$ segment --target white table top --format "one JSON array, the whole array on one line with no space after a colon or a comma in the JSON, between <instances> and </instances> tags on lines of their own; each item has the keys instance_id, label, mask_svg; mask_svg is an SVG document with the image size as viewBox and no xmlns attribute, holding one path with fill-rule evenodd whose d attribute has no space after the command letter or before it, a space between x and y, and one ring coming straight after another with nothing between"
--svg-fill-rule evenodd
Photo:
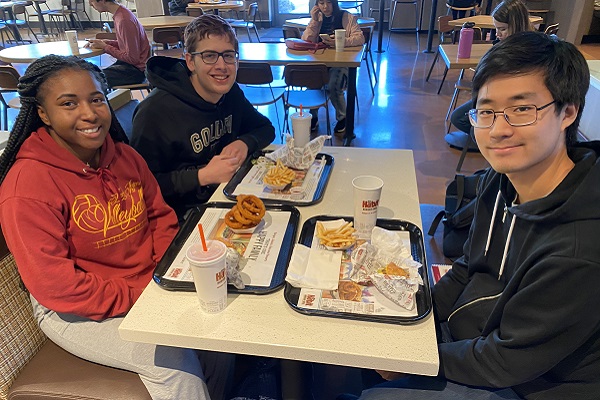
<instances>
[{"instance_id":1,"label":"white table top","mask_svg":"<svg viewBox=\"0 0 600 400\"><path fill-rule=\"evenodd\" d=\"M338 52L331 48L320 50L316 52L300 51L292 50L286 47L285 43L239 43L239 59L246 62L266 62L272 65L283 65L301 63L324 63L329 67L359 67L363 59L364 46L345 47L344 51Z\"/></svg>"},{"instance_id":2,"label":"white table top","mask_svg":"<svg viewBox=\"0 0 600 400\"><path fill-rule=\"evenodd\" d=\"M150 30L154 28L159 27L175 26L184 27L188 25L194 18L189 16L172 16L160 16L142 17L138 19L141 24L146 30Z\"/></svg>"},{"instance_id":3,"label":"white table top","mask_svg":"<svg viewBox=\"0 0 600 400\"><path fill-rule=\"evenodd\" d=\"M308 25L311 19L310 17L305 17L301 18L287 19L284 24L294 27L296 27L301 29L305 29ZM376 24L376 19L369 17L357 17L357 24L361 27L374 27Z\"/></svg>"},{"instance_id":4,"label":"white table top","mask_svg":"<svg viewBox=\"0 0 600 400\"><path fill-rule=\"evenodd\" d=\"M284 299L282 290L267 295L228 294L228 307L218 315L201 313L195 293L166 291L152 281L125 318L119 329L121 337L126 340L235 353L395 371L433 376L438 373L439 364L433 315L429 315L415 325L399 325L303 315L293 310ZM320 214L353 215L351 179L360 174L373 174L383 178L384 184L379 210L379 217L408 220L420 226L420 215L413 156L410 150L391 150L337 147L325 147L323 151L333 156L335 164L322 202L308 207L299 207L302 223L308 218ZM221 186L211 200L225 201Z\"/></svg>"},{"instance_id":5,"label":"white table top","mask_svg":"<svg viewBox=\"0 0 600 400\"><path fill-rule=\"evenodd\" d=\"M87 41L78 40L79 54L73 54L67 41L55 41L29 44L11 47L0 50L0 60L9 63L30 63L44 56L52 54L66 56L76 55L81 58L87 58L97 56L104 53L104 49L83 48Z\"/></svg>"}]
</instances>

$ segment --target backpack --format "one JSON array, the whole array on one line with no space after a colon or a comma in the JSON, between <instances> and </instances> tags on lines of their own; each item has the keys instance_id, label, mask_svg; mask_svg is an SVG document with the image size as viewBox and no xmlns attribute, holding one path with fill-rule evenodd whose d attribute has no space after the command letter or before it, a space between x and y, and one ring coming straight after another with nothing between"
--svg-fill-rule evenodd
<instances>
[{"instance_id":1,"label":"backpack","mask_svg":"<svg viewBox=\"0 0 600 400\"><path fill-rule=\"evenodd\" d=\"M444 211L442 211L436 215L428 231L429 236L433 236L440 222L444 225L442 250L445 256L451 259L457 258L463 255L463 247L467 239L471 223L474 217L475 204L480 180L488 170L479 170L469 177L461 174L456 175L454 180L449 184L446 190L445 203Z\"/></svg>"}]
</instances>

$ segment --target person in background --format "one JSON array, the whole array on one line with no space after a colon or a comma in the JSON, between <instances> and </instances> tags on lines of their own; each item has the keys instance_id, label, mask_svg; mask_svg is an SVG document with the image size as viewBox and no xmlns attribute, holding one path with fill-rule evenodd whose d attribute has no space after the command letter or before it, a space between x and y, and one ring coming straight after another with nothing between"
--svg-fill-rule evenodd
<instances>
[{"instance_id":1,"label":"person in background","mask_svg":"<svg viewBox=\"0 0 600 400\"><path fill-rule=\"evenodd\" d=\"M89 0L90 6L100 13L105 12L112 14L116 36L116 40L98 39L89 39L86 46L103 49L108 54L118 61L103 69L108 81L109 87L143 83L145 79L146 62L150 56L151 52L149 41L144 29L134 14L125 7L121 6L114 0Z\"/></svg>"},{"instance_id":2,"label":"person in background","mask_svg":"<svg viewBox=\"0 0 600 400\"><path fill-rule=\"evenodd\" d=\"M589 69L585 59L573 44L536 32L522 32L511 36L490 50L479 63L473 81L474 108L469 113L481 153L491 166L481 181L473 220L463 254L433 288L434 309L441 332L439 377L402 376L392 372L379 372L391 382L363 392L362 400L401 399L595 399L600 391L600 315L597 310L600 299L600 250L596 239L600 233L600 209L596 206L600 200L600 142L577 143L576 138L590 79Z\"/></svg>"},{"instance_id":3,"label":"person in background","mask_svg":"<svg viewBox=\"0 0 600 400\"><path fill-rule=\"evenodd\" d=\"M20 80L18 90L22 106L0 161L0 222L8 247L13 254L22 280L30 295L36 319L48 338L67 351L89 361L137 373L153 399L221 399L226 389L233 359L231 355L125 341L119 337L118 326L151 280L153 272L178 230L176 215L163 199L157 183L142 157L128 145L126 136L110 108L106 96L108 89L104 75L98 67L79 58L50 55L32 62Z\"/></svg>"},{"instance_id":4,"label":"person in background","mask_svg":"<svg viewBox=\"0 0 600 400\"><path fill-rule=\"evenodd\" d=\"M473 11L475 14L479 14L481 7L482 0L450 0L446 1L447 5L459 8L464 8L475 7ZM467 11L463 10L448 9L452 11L452 18L454 19L465 18Z\"/></svg>"},{"instance_id":5,"label":"person in background","mask_svg":"<svg viewBox=\"0 0 600 400\"><path fill-rule=\"evenodd\" d=\"M317 0L316 4L310 11L311 19L306 29L302 35L302 39L308 41L316 43L322 41L331 47L335 47L334 32L337 29L346 29L345 47L360 46L364 45L364 36L354 16L345 10L341 10L337 0ZM336 118L337 122L334 128L334 132L339 135L344 133L346 128L346 103L344 92L347 88L348 76L348 67L333 67L329 69L329 79L328 88L330 100L336 111ZM312 110L311 130L314 131L318 128L318 109ZM319 35L324 33L331 36L327 39L322 39Z\"/></svg>"},{"instance_id":6,"label":"person in background","mask_svg":"<svg viewBox=\"0 0 600 400\"><path fill-rule=\"evenodd\" d=\"M248 156L270 144L275 136L275 129L269 120L254 108L235 81L238 63L238 42L234 31L228 23L218 16L206 14L195 18L187 27L184 34L185 60L168 57L152 57L147 64L148 81L156 88L137 106L133 119L132 145L145 159L158 181L165 199L182 219L187 210L209 199L218 184L228 182Z\"/></svg>"},{"instance_id":7,"label":"person in background","mask_svg":"<svg viewBox=\"0 0 600 400\"><path fill-rule=\"evenodd\" d=\"M187 15L186 8L187 10L187 5L194 2L194 0L172 0L168 2L169 11L170 15L175 16Z\"/></svg>"},{"instance_id":8,"label":"person in background","mask_svg":"<svg viewBox=\"0 0 600 400\"><path fill-rule=\"evenodd\" d=\"M529 12L521 0L504 0L496 6L491 15L493 19L493 23L496 29L496 43L505 39L515 33L534 30L529 19ZM471 124L468 117L468 111L473 108L473 102L469 100L454 110L451 115L451 123L460 130L468 134L471 134Z\"/></svg>"}]
</instances>

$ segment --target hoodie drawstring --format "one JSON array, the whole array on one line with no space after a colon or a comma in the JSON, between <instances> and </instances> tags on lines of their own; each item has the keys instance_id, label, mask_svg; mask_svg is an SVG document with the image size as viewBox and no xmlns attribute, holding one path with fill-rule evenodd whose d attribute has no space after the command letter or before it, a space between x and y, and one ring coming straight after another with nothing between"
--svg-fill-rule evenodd
<instances>
[{"instance_id":1,"label":"hoodie drawstring","mask_svg":"<svg viewBox=\"0 0 600 400\"><path fill-rule=\"evenodd\" d=\"M499 281L501 277L502 276L507 256L510 242L516 220L516 217L513 213L509 230L505 244L503 255L500 267L498 278Z\"/></svg>"},{"instance_id":2,"label":"hoodie drawstring","mask_svg":"<svg viewBox=\"0 0 600 400\"><path fill-rule=\"evenodd\" d=\"M487 256L487 252L488 252L491 240L492 232L497 211L499 203L501 197L501 193L502 192L498 191L493 211L490 223L488 235L484 252L484 256Z\"/></svg>"}]
</instances>

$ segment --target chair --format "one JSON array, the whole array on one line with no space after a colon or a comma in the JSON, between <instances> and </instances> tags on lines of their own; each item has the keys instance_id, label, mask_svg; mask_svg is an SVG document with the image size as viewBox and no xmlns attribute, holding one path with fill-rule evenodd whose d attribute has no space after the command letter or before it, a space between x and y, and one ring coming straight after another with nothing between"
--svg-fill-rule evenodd
<instances>
[{"instance_id":1,"label":"chair","mask_svg":"<svg viewBox=\"0 0 600 400\"><path fill-rule=\"evenodd\" d=\"M23 289L14 259L7 247L4 237L0 235L0 347L2 354L0 361L0 399L81 399L112 400L117 399L150 400L150 396L138 375L134 373L104 366L84 360L72 355L48 340L38 326L34 316L28 293Z\"/></svg>"},{"instance_id":2,"label":"chair","mask_svg":"<svg viewBox=\"0 0 600 400\"><path fill-rule=\"evenodd\" d=\"M379 14L380 0L371 0L373 1L369 1L369 12L368 16L372 18L374 13L377 13L377 18L375 19L379 20ZM385 4L384 2L384 17L383 21L389 23L389 19L390 7ZM387 3L387 0L383 0L383 1ZM386 13L387 15L387 20L386 17Z\"/></svg>"},{"instance_id":3,"label":"chair","mask_svg":"<svg viewBox=\"0 0 600 400\"><path fill-rule=\"evenodd\" d=\"M31 27L29 23L28 16L26 9L25 3L20 4L14 4L12 8L13 14L15 19L11 21L11 20L4 21L5 25L10 26L15 26L17 29L22 26L26 26L29 31L33 36L39 44L39 39ZM18 18L19 14L23 16L23 20Z\"/></svg>"},{"instance_id":4,"label":"chair","mask_svg":"<svg viewBox=\"0 0 600 400\"><path fill-rule=\"evenodd\" d=\"M204 14L203 10L200 8L193 8L187 7L186 10L187 15L189 16L196 17L200 16Z\"/></svg>"},{"instance_id":5,"label":"chair","mask_svg":"<svg viewBox=\"0 0 600 400\"><path fill-rule=\"evenodd\" d=\"M173 48L183 48L183 35L182 28L177 26L169 26L167 27L157 27L152 30L152 34L153 46L160 45L164 51Z\"/></svg>"},{"instance_id":6,"label":"chair","mask_svg":"<svg viewBox=\"0 0 600 400\"><path fill-rule=\"evenodd\" d=\"M145 81L141 83L124 85L113 86L112 89L114 90L118 89L122 89L139 90L143 98L145 98L145 93L150 93L151 89L152 91L152 87L146 78L146 80Z\"/></svg>"},{"instance_id":7,"label":"chair","mask_svg":"<svg viewBox=\"0 0 600 400\"><path fill-rule=\"evenodd\" d=\"M300 39L302 35L299 28L284 24L282 27L283 37L284 39L291 38L296 38Z\"/></svg>"},{"instance_id":8,"label":"chair","mask_svg":"<svg viewBox=\"0 0 600 400\"><path fill-rule=\"evenodd\" d=\"M249 5L244 20L232 20L228 21L231 26L237 31L239 29L245 29L247 33L250 43L252 40L250 33L250 29L252 28L256 35L258 42L260 42L260 39L256 25L256 20L258 8L258 4L255 2Z\"/></svg>"},{"instance_id":9,"label":"chair","mask_svg":"<svg viewBox=\"0 0 600 400\"><path fill-rule=\"evenodd\" d=\"M268 63L257 63L239 62L236 80L239 84L245 85L242 88L246 97L253 106L265 106L271 104L275 104L275 110L282 143L283 143L283 133L276 104L278 100L283 99L285 89L281 87L276 87L272 86L273 80L273 76L271 68Z\"/></svg>"},{"instance_id":10,"label":"chair","mask_svg":"<svg viewBox=\"0 0 600 400\"><path fill-rule=\"evenodd\" d=\"M555 23L547 26L544 32L545 34L550 35L554 34L555 35L558 33L559 29L559 23Z\"/></svg>"},{"instance_id":11,"label":"chair","mask_svg":"<svg viewBox=\"0 0 600 400\"><path fill-rule=\"evenodd\" d=\"M460 77L455 84L455 88L445 119L448 122L450 118L451 113L456 107L460 91L464 90L468 91L472 91L472 80L466 79ZM447 133L449 133L451 128L452 123L448 123L447 128Z\"/></svg>"},{"instance_id":12,"label":"chair","mask_svg":"<svg viewBox=\"0 0 600 400\"><path fill-rule=\"evenodd\" d=\"M448 24L450 20L451 22L452 17L448 15L438 17L438 27L439 43L440 45L446 42L447 35L454 31L454 27ZM439 45L426 78L426 82L428 82L433 69L439 57ZM438 90L438 95L440 92L442 87L449 69L446 67L443 74L442 80L440 86Z\"/></svg>"},{"instance_id":13,"label":"chair","mask_svg":"<svg viewBox=\"0 0 600 400\"><path fill-rule=\"evenodd\" d=\"M545 0L523 0L523 4L524 3L528 10L530 15L540 16L543 20L542 24L546 25L547 21L547 16L550 11L549 6L549 1Z\"/></svg>"},{"instance_id":14,"label":"chair","mask_svg":"<svg viewBox=\"0 0 600 400\"><path fill-rule=\"evenodd\" d=\"M388 47L389 47L390 40L392 31L404 32L407 31L413 31L416 33L417 45L419 42L418 36L419 30L419 21L418 2L416 1L393 0L393 5L389 22ZM414 6L415 18L415 28L394 28L393 25L397 10L399 6L405 6L410 5Z\"/></svg>"},{"instance_id":15,"label":"chair","mask_svg":"<svg viewBox=\"0 0 600 400\"><path fill-rule=\"evenodd\" d=\"M454 12L459 13L464 13L465 15L468 13L473 14L476 6L475 4L475 0L473 0L473 5L468 7L460 7L452 6L447 3L446 2L447 11L447 15L454 14ZM454 20L454 15L453 18Z\"/></svg>"},{"instance_id":16,"label":"chair","mask_svg":"<svg viewBox=\"0 0 600 400\"><path fill-rule=\"evenodd\" d=\"M372 27L365 27L361 29L366 43L363 59L367 68L367 71L372 91L374 97L374 86L378 83L378 79L371 50L372 35L373 29ZM372 73L374 77L375 83L373 83ZM369 62L369 57L370 59L370 65Z\"/></svg>"},{"instance_id":17,"label":"chair","mask_svg":"<svg viewBox=\"0 0 600 400\"><path fill-rule=\"evenodd\" d=\"M64 31L69 29L70 21L77 24L81 30L83 30L83 26L81 22L77 13L71 7L71 0L61 0L62 8L57 10L52 10L47 14L50 18L55 24L58 28L60 33L64 32Z\"/></svg>"},{"instance_id":18,"label":"chair","mask_svg":"<svg viewBox=\"0 0 600 400\"><path fill-rule=\"evenodd\" d=\"M285 113L284 126L289 132L289 126L288 119L290 106L297 109L301 106L305 109L311 110L326 107L327 133L331 137L331 128L330 123L328 94L325 88L329 80L329 73L326 64L299 64L297 65L286 65L284 72L284 77L287 87L284 96L284 107Z\"/></svg>"},{"instance_id":19,"label":"chair","mask_svg":"<svg viewBox=\"0 0 600 400\"><path fill-rule=\"evenodd\" d=\"M20 75L16 69L12 66L8 65L0 65L0 102L2 107L3 127L4 131L8 130L8 111L9 105L8 103L2 94L5 93L16 93Z\"/></svg>"},{"instance_id":20,"label":"chair","mask_svg":"<svg viewBox=\"0 0 600 400\"><path fill-rule=\"evenodd\" d=\"M118 89L108 93L108 100L117 119L121 125L127 137L131 140L133 112L139 103L138 99L133 99L130 89Z\"/></svg>"},{"instance_id":21,"label":"chair","mask_svg":"<svg viewBox=\"0 0 600 400\"><path fill-rule=\"evenodd\" d=\"M92 20L86 10L85 3L86 3L85 0L74 0L74 5L75 3L74 10L74 11L78 16L81 11L83 13L89 22L91 27L92 26L93 26ZM82 5L82 9L83 10L79 11L79 7L80 3Z\"/></svg>"}]
</instances>

